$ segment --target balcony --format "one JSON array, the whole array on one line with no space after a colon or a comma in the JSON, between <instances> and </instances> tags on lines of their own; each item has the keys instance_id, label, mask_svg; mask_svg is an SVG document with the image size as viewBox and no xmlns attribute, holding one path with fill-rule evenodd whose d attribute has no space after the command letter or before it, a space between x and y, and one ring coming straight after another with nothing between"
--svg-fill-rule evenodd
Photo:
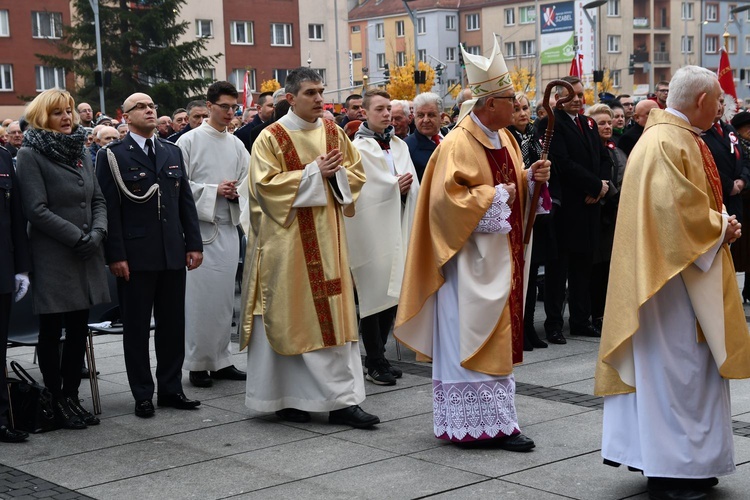
<instances>
[{"instance_id":1,"label":"balcony","mask_svg":"<svg viewBox=\"0 0 750 500\"><path fill-rule=\"evenodd\" d=\"M654 59L653 63L658 64L668 64L670 63L669 52L655 52L653 53Z\"/></svg>"},{"instance_id":2,"label":"balcony","mask_svg":"<svg viewBox=\"0 0 750 500\"><path fill-rule=\"evenodd\" d=\"M634 18L633 21L633 27L637 29L648 29L650 26L649 18L645 17L640 17L638 18Z\"/></svg>"}]
</instances>

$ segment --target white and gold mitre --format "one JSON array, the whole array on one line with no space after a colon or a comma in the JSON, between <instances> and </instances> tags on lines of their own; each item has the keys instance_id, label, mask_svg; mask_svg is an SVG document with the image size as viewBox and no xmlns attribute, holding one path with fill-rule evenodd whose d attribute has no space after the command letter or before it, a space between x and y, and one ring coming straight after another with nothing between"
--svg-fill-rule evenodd
<instances>
[{"instance_id":1,"label":"white and gold mitre","mask_svg":"<svg viewBox=\"0 0 750 500\"><path fill-rule=\"evenodd\" d=\"M468 82L474 98L476 99L495 94L502 91L513 90L511 78L505 61L497 41L497 37L493 36L494 42L494 47L491 55L488 59L480 55L473 55L466 52L461 45Z\"/></svg>"}]
</instances>

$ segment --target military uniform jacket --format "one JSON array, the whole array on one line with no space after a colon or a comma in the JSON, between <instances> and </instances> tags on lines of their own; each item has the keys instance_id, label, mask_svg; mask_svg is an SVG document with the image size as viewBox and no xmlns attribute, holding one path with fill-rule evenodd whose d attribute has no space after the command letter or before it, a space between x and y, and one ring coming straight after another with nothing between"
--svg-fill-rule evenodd
<instances>
[{"instance_id":1,"label":"military uniform jacket","mask_svg":"<svg viewBox=\"0 0 750 500\"><path fill-rule=\"evenodd\" d=\"M195 204L185 171L181 151L175 144L154 136L155 159L153 163L129 133L123 140L111 144L99 152L97 158L97 174L102 191L107 201L109 220L109 232L105 247L106 262L127 261L130 271L155 271L183 269L186 265L186 253L192 251L202 251L202 243ZM107 148L114 152L124 184L131 193L138 196L143 196L154 183L158 183L161 193L161 200L156 193L146 202L136 203L121 193L112 174L107 156Z\"/></svg>"},{"instance_id":2,"label":"military uniform jacket","mask_svg":"<svg viewBox=\"0 0 750 500\"><path fill-rule=\"evenodd\" d=\"M2 236L0 240L0 294L13 293L15 286L14 274L30 271L30 260L26 229L26 220L23 214L20 193L10 153L4 148L0 147L0 232Z\"/></svg>"}]
</instances>

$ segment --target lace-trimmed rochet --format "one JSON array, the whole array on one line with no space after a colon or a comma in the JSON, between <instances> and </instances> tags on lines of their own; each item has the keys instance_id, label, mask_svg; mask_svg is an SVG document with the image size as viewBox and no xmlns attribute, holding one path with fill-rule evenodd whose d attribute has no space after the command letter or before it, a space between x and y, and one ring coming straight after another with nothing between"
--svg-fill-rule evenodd
<instances>
[{"instance_id":1,"label":"lace-trimmed rochet","mask_svg":"<svg viewBox=\"0 0 750 500\"><path fill-rule=\"evenodd\" d=\"M117 160L111 149L107 148L107 157L111 172L119 189L118 190L118 195L121 201L123 195L130 200L136 203L144 203L150 200L156 192L157 196L157 218L161 220L161 192L159 184L155 183L148 189L144 195L140 196L136 195L129 191L124 182L121 175Z\"/></svg>"}]
</instances>

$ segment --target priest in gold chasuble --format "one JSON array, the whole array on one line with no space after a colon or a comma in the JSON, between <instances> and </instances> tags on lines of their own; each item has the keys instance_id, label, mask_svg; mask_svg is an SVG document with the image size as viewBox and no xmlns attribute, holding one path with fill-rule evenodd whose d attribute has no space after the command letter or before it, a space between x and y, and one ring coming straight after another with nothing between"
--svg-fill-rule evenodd
<instances>
[{"instance_id":1,"label":"priest in gold chasuble","mask_svg":"<svg viewBox=\"0 0 750 500\"><path fill-rule=\"evenodd\" d=\"M602 455L608 465L623 464L643 472L648 479L649 498L705 498L705 490L718 482L715 477L735 472L728 378L750 378L750 340L728 244L740 236L740 224L723 209L721 185L715 163L699 133L711 126L719 105L720 87L715 73L696 66L684 66L672 78L666 110L652 110L642 136L629 158L623 181L595 384L595 393L604 396Z\"/></svg>"},{"instance_id":2,"label":"priest in gold chasuble","mask_svg":"<svg viewBox=\"0 0 750 500\"><path fill-rule=\"evenodd\" d=\"M289 113L263 131L254 144L251 157L248 185L250 220L243 286L241 348L248 347L246 406L257 411L275 411L280 418L297 422L310 421L309 412L330 412L329 422L367 428L379 422L377 417L366 413L358 405L365 397L361 360L357 343L358 335L343 216L353 216L355 201L365 180L359 154L341 129L332 122L323 119L323 86L320 75L307 68L300 68L288 74L285 89L291 108Z\"/></svg>"},{"instance_id":3,"label":"priest in gold chasuble","mask_svg":"<svg viewBox=\"0 0 750 500\"><path fill-rule=\"evenodd\" d=\"M529 451L535 443L520 432L514 402L515 384L512 372L514 365L523 361L523 306L528 268L524 261L523 226L534 181L543 182L545 196L550 162L538 161L525 171L518 144L505 128L511 123L515 100L513 87L502 55L496 42L491 59L464 53L468 78L475 98L463 106L464 117L433 153L423 176L409 247L394 336L401 342L433 360L434 434L439 438L458 442L497 439L499 447L514 451Z\"/></svg>"}]
</instances>

